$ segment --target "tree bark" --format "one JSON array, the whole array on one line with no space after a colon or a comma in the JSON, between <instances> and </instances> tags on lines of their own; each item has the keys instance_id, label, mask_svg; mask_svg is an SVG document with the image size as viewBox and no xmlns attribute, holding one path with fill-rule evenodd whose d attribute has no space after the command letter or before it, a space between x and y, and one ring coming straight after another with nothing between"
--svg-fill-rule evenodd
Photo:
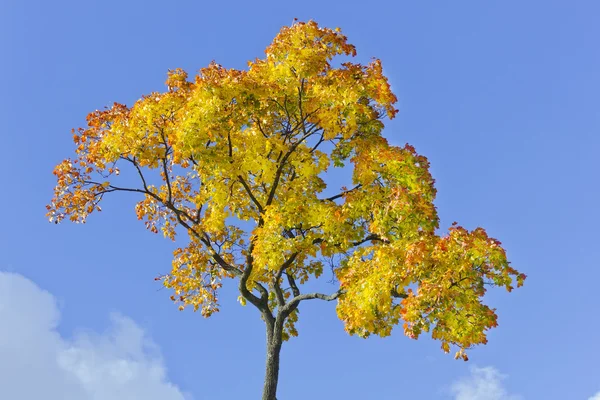
<instances>
[{"instance_id":1,"label":"tree bark","mask_svg":"<svg viewBox=\"0 0 600 400\"><path fill-rule=\"evenodd\" d=\"M276 395L278 380L280 356L280 352L282 344L282 327L280 323L275 323L274 326L269 327L267 323L267 351L265 376L262 400L277 400Z\"/></svg>"}]
</instances>

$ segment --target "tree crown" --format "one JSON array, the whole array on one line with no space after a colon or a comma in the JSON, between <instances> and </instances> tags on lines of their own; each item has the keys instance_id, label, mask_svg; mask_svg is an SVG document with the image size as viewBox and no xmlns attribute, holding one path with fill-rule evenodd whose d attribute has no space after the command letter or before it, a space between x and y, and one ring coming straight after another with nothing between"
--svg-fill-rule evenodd
<instances>
[{"instance_id":1,"label":"tree crown","mask_svg":"<svg viewBox=\"0 0 600 400\"><path fill-rule=\"evenodd\" d=\"M58 182L48 213L50 220L84 222L107 193L123 191L140 193L143 198L136 206L137 217L151 230L174 240L177 234L187 233L186 245L175 250L172 271L163 277L164 285L173 289L181 308L188 305L208 316L218 310L217 293L223 279L238 277L242 303L249 301L260 309L264 318L276 318L275 309L285 321L284 338L297 334L294 324L299 302L310 299L338 300L337 313L349 333L365 337L371 334L386 335L402 320L405 334L415 339L423 330L442 341L442 349L448 353L450 344L458 346L457 356L467 359L464 350L486 341L486 330L497 325L495 312L481 302L487 285L503 286L510 291L515 280L520 287L525 277L510 266L503 248L481 228L469 231L455 224L445 236L437 235L438 218L433 201L436 193L428 161L411 146L393 147L382 136L384 118L394 118L396 99L377 59L366 65L349 62L331 65L335 56L355 56L356 50L338 30L324 28L311 21L283 28L265 52L265 57L248 63L248 70L227 69L213 62L199 72L192 83L181 69L169 71L166 92L146 94L131 107L120 104L88 114L86 127L73 132L77 157L65 160L54 169ZM348 163L352 168L353 188L342 188L339 194L325 198L324 173ZM322 274L325 266L331 267L340 287L334 294L303 293L303 284Z\"/></svg>"}]
</instances>

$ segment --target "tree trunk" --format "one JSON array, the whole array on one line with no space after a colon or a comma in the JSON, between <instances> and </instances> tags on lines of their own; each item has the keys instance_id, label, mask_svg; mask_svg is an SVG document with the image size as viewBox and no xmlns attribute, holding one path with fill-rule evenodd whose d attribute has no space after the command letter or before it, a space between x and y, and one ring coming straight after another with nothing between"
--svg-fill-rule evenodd
<instances>
[{"instance_id":1,"label":"tree trunk","mask_svg":"<svg viewBox=\"0 0 600 400\"><path fill-rule=\"evenodd\" d=\"M281 328L279 330L276 323L275 329L271 331L268 327L267 338L267 346L266 369L262 400L276 400L276 393L277 389L279 368L280 352L282 344Z\"/></svg>"}]
</instances>

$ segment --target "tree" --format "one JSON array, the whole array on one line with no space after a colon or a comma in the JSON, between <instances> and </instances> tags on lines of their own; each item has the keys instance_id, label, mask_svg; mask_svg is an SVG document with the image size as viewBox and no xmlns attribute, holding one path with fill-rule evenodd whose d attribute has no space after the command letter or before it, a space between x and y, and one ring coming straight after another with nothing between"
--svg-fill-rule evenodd
<instances>
[{"instance_id":1,"label":"tree","mask_svg":"<svg viewBox=\"0 0 600 400\"><path fill-rule=\"evenodd\" d=\"M402 321L405 334L413 339L428 331L446 353L455 345L457 358L467 360L466 349L486 342L486 331L497 325L495 311L481 302L487 286L502 286L511 291L514 279L519 287L526 278L510 266L503 248L481 228L469 231L455 224L445 236L438 235L438 218L433 201L436 192L427 159L409 145L394 148L382 137L383 119L396 116L395 99L378 59L366 65L348 62L330 64L336 56L355 56L355 49L338 30L322 28L312 21L283 28L266 51L265 58L251 61L247 70L227 69L213 62L201 71L191 83L183 70L168 71L167 92L146 94L131 107L120 104L88 114L86 127L73 132L77 158L65 160L54 169L58 182L47 214L52 221L84 222L109 192L134 192L143 197L136 207L137 216L151 231L186 243L174 252L172 271L159 279L175 292L171 298L183 308L189 305L206 317L218 311L218 291L224 279L237 279L241 304L248 302L259 310L266 326L267 348L263 400L276 399L281 343L295 335L299 304L309 300L337 301L337 313L349 334L386 336ZM353 186L326 198L325 172L351 165ZM307 282L320 276L328 266L339 284L338 290L327 293L305 291ZM119 176L122 167L131 177Z\"/></svg>"}]
</instances>

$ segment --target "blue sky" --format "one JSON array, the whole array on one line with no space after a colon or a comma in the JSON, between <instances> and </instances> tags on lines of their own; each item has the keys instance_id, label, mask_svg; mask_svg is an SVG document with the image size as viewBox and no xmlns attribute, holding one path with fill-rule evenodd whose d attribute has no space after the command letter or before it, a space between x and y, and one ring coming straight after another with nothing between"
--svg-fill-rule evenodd
<instances>
[{"instance_id":1,"label":"blue sky","mask_svg":"<svg viewBox=\"0 0 600 400\"><path fill-rule=\"evenodd\" d=\"M412 341L398 330L388 339L348 337L331 304L303 304L298 337L284 346L278 396L285 400L313 398L502 400L507 399L589 399L600 391L598 295L600 247L598 243L600 147L600 54L598 50L600 3L593 1L465 1L443 2L387 1L219 2L179 1L3 1L0 5L0 114L3 155L0 159L2 225L0 239L0 397L30 400L42 394L49 399L149 398L148 391L164 399L259 399L263 376L264 329L256 311L238 306L233 288L224 287L222 312L207 320L191 312L178 312L154 277L169 270L173 243L147 232L133 212L134 197L114 196L84 225L50 225L43 216L53 188L52 166L72 153L70 129L83 125L86 113L117 101L130 104L142 94L163 89L167 70L180 67L193 73L213 60L227 67L244 68L246 61L260 56L282 25L290 25L295 17L331 27L339 26L357 48L359 62L379 57L399 99L397 119L387 124L385 135L394 144L410 143L430 160L438 191L437 204L444 228L456 220L467 228L482 226L504 243L514 267L529 275L525 287L510 294L497 288L487 298L498 310L500 326L489 334L489 344L470 352L470 362L455 361L428 338ZM109 372L116 365L128 372L116 377ZM122 378L136 372L124 391ZM88 370L99 383L79 373Z\"/></svg>"}]
</instances>

